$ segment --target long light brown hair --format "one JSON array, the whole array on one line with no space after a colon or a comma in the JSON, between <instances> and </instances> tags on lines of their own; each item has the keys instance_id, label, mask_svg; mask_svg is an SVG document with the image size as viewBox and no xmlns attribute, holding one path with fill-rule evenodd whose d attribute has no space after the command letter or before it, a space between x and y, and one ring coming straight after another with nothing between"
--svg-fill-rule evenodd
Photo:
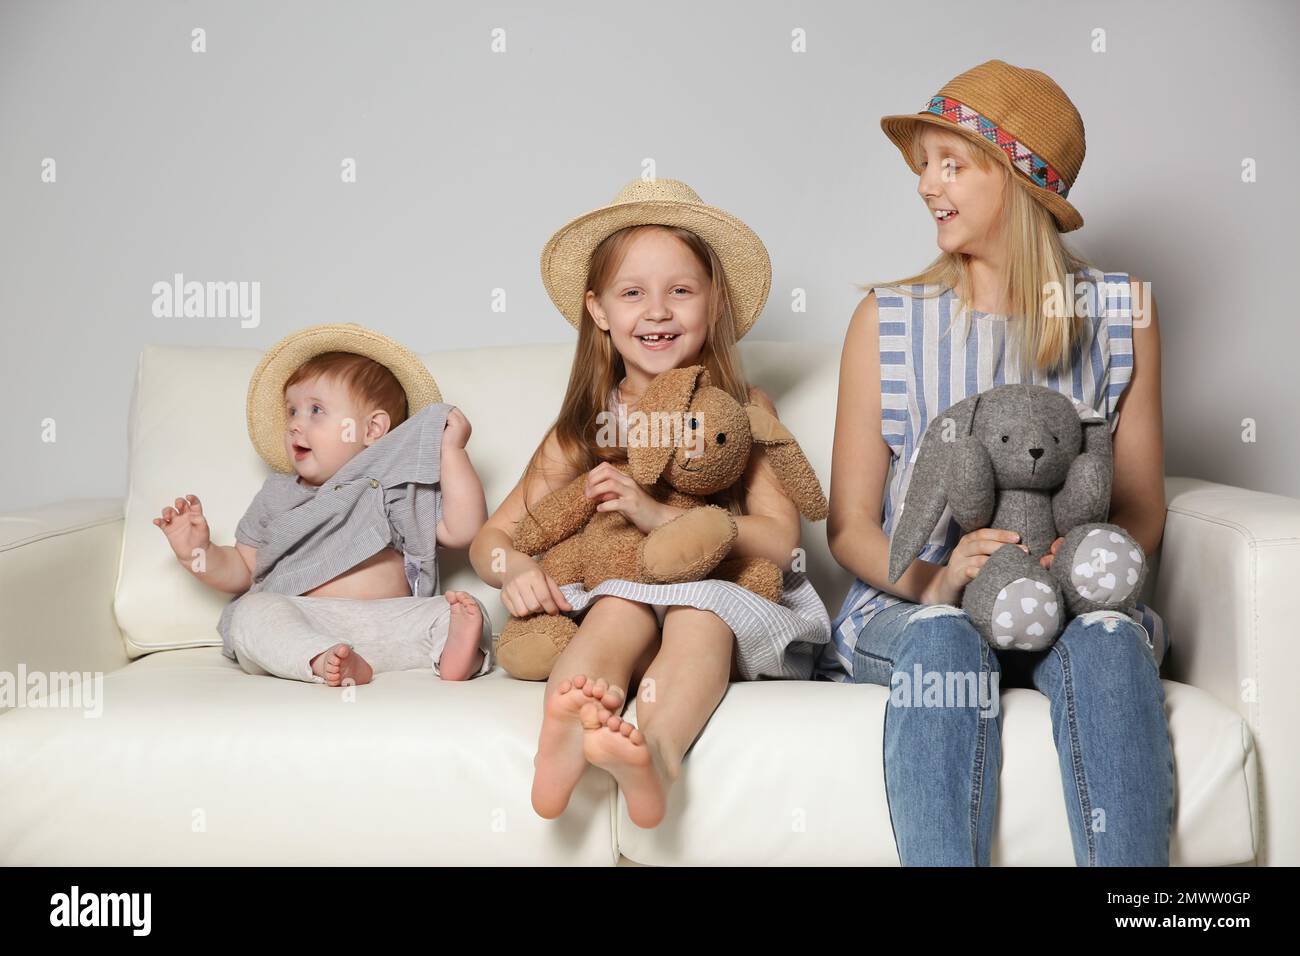
<instances>
[{"instance_id":1,"label":"long light brown hair","mask_svg":"<svg viewBox=\"0 0 1300 956\"><path fill-rule=\"evenodd\" d=\"M572 367L560 411L548 434L553 430L565 460L577 472L586 472L602 461L626 461L626 448L600 446L597 442L599 427L597 414L607 410L610 393L626 374L625 362L612 344L609 332L599 328L586 305L585 296ZM750 399L736 344L732 305L722 264L711 246L694 233L683 228L646 223L621 229L603 240L592 255L585 287L599 296L616 275L633 240L646 230L661 229L681 240L693 254L708 277L708 332L695 363L706 367L713 385L726 391L742 405ZM740 513L742 490L738 485L718 498L734 513ZM525 478L541 469L545 437L531 456L525 472Z\"/></svg>"},{"instance_id":2,"label":"long light brown hair","mask_svg":"<svg viewBox=\"0 0 1300 956\"><path fill-rule=\"evenodd\" d=\"M1078 284L1084 282L1084 270L1092 266L1083 256L1066 245L1050 212L1030 195L1029 187L1003 163L999 163L985 150L956 134L967 154L984 171L995 165L1003 174L1003 200L1000 236L1007 256L1001 292L1008 322L1008 333L1019 330L1021 369L1063 370L1070 365L1073 350L1086 339L1090 319L1074 311L1067 278L1072 273ZM964 335L969 335L971 324L970 305L973 289L967 254L943 252L923 270L915 275L889 282L859 286L867 292L876 284L922 298L935 298L951 288L961 304L955 319L964 319ZM1050 289L1062 290L1070 307L1065 315L1050 314ZM920 157L922 124L913 124L912 155ZM924 285L919 293L904 286Z\"/></svg>"}]
</instances>

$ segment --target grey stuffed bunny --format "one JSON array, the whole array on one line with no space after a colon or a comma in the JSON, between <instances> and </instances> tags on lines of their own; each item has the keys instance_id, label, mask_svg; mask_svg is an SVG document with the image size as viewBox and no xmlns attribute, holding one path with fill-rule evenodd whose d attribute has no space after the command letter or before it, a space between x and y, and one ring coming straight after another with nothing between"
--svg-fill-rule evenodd
<instances>
[{"instance_id":1,"label":"grey stuffed bunny","mask_svg":"<svg viewBox=\"0 0 1300 956\"><path fill-rule=\"evenodd\" d=\"M1141 547L1123 528L1108 522L1113 467L1109 427L1105 418L1062 393L1041 385L999 385L950 406L926 427L890 545L889 581L897 581L928 541L947 505L965 534L988 526L1016 531L1029 552L1010 542L993 553L965 588L961 606L985 640L998 650L1038 651L1052 645L1069 618L1093 611L1133 612L1148 565ZM1049 571L1039 561L1059 535L1065 537Z\"/></svg>"}]
</instances>

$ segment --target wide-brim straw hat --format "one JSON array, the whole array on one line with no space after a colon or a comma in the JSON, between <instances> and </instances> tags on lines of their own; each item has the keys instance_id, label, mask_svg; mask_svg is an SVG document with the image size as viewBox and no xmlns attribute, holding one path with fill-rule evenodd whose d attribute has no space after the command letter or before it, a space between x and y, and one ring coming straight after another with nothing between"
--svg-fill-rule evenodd
<instances>
[{"instance_id":1,"label":"wide-brim straw hat","mask_svg":"<svg viewBox=\"0 0 1300 956\"><path fill-rule=\"evenodd\" d=\"M415 355L393 339L355 323L313 325L290 334L271 347L253 372L248 389L246 410L249 435L257 452L276 472L289 473L295 471L284 449L285 424L284 393L286 382L299 367L308 360L324 353L338 351L363 355L390 369L406 393L408 418L427 405L442 401L440 390L428 369Z\"/></svg>"},{"instance_id":2,"label":"wide-brim straw hat","mask_svg":"<svg viewBox=\"0 0 1300 956\"><path fill-rule=\"evenodd\" d=\"M723 265L733 314L737 341L748 331L761 313L771 286L771 261L766 247L756 233L740 219L716 207L705 204L690 186L673 179L635 180L625 186L609 204L577 217L559 229L547 242L541 256L542 278L547 291L557 308L576 329L583 318L586 285L592 254L603 239L628 226L655 224L680 227L693 232L710 245Z\"/></svg>"},{"instance_id":3,"label":"wide-brim straw hat","mask_svg":"<svg viewBox=\"0 0 1300 956\"><path fill-rule=\"evenodd\" d=\"M882 129L899 148L910 168L920 176L909 142L917 123L925 123L961 133L994 155L1020 177L1034 199L1051 211L1061 232L1073 231L1083 225L1082 216L1066 198L1078 175L1085 153L1085 133L1081 115L1063 90L1044 72L1016 67L997 59L980 64L949 81L918 114L887 115L881 119Z\"/></svg>"}]
</instances>

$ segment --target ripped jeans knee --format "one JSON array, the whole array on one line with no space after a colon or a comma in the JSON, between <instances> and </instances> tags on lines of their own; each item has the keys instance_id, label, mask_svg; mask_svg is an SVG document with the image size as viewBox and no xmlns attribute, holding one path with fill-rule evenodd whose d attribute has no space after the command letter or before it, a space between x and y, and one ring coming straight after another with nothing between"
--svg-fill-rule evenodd
<instances>
[{"instance_id":1,"label":"ripped jeans knee","mask_svg":"<svg viewBox=\"0 0 1300 956\"><path fill-rule=\"evenodd\" d=\"M948 616L965 616L965 610L950 604L931 604L923 606L912 613L908 618L909 622Z\"/></svg>"},{"instance_id":2,"label":"ripped jeans knee","mask_svg":"<svg viewBox=\"0 0 1300 956\"><path fill-rule=\"evenodd\" d=\"M1088 628L1100 625L1106 633L1115 633L1122 625L1131 625L1140 631L1146 646L1154 651L1154 643L1150 634L1144 625L1130 616L1118 611L1101 609L1080 614L1076 619L1082 627Z\"/></svg>"}]
</instances>

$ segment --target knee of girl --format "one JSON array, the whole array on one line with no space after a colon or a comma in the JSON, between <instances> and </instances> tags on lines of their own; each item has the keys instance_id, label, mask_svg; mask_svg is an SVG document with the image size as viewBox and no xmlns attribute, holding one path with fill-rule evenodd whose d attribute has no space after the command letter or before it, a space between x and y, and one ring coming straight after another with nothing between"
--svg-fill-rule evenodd
<instances>
[{"instance_id":1,"label":"knee of girl","mask_svg":"<svg viewBox=\"0 0 1300 956\"><path fill-rule=\"evenodd\" d=\"M932 604L926 605L915 611L909 616L909 621L917 621L949 616L958 617L965 616L965 612L960 608L949 604Z\"/></svg>"},{"instance_id":2,"label":"knee of girl","mask_svg":"<svg viewBox=\"0 0 1300 956\"><path fill-rule=\"evenodd\" d=\"M1153 642L1144 625L1132 618L1112 610L1086 612L1074 619L1064 633L1061 640L1075 666L1086 670L1090 682L1102 682L1111 679L1132 681L1135 674L1142 673L1154 679L1155 686L1159 685L1158 671L1160 665ZM1145 665L1150 665L1150 672L1146 671Z\"/></svg>"},{"instance_id":3,"label":"knee of girl","mask_svg":"<svg viewBox=\"0 0 1300 956\"><path fill-rule=\"evenodd\" d=\"M980 670L983 654L984 642L967 615L962 611L947 605L935 605L913 613L908 622L905 639L899 651L896 667L909 667L916 661L929 668L963 670ZM934 613L934 607L948 608L944 613Z\"/></svg>"},{"instance_id":4,"label":"knee of girl","mask_svg":"<svg viewBox=\"0 0 1300 956\"><path fill-rule=\"evenodd\" d=\"M1122 633L1133 637L1135 646L1139 644L1154 655L1155 651L1155 644L1150 634L1142 623L1127 615L1113 610L1099 610L1084 613L1076 619L1084 630L1094 629L1098 624L1106 634Z\"/></svg>"},{"instance_id":5,"label":"knee of girl","mask_svg":"<svg viewBox=\"0 0 1300 956\"><path fill-rule=\"evenodd\" d=\"M1078 620L1083 627L1088 627L1099 623L1107 633L1114 633L1123 621L1132 621L1128 618L1115 611L1102 609L1089 612L1078 616Z\"/></svg>"}]
</instances>

